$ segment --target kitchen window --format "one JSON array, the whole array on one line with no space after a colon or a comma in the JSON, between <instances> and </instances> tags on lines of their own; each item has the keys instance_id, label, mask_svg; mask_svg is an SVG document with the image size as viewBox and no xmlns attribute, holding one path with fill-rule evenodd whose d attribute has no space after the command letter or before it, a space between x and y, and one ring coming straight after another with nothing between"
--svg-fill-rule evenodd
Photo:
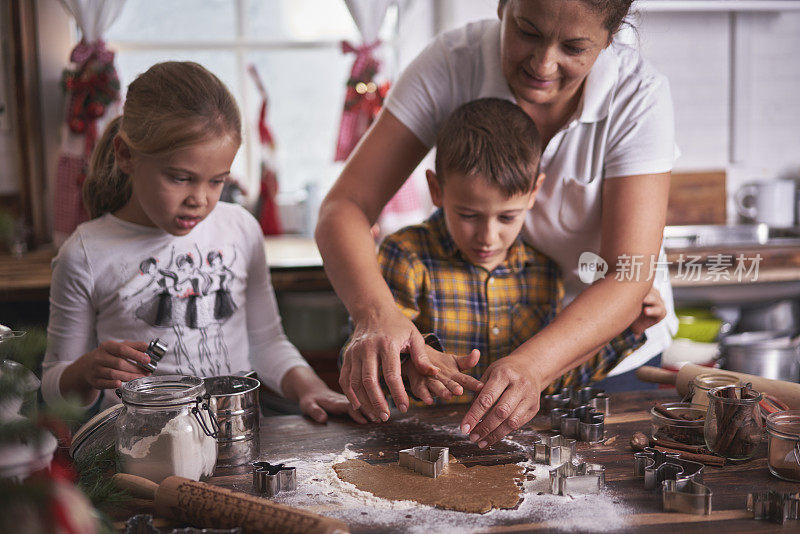
<instances>
[{"instance_id":1,"label":"kitchen window","mask_svg":"<svg viewBox=\"0 0 800 534\"><path fill-rule=\"evenodd\" d=\"M307 184L316 183L326 188L338 175L341 164L333 161L347 78L355 55L342 53L340 44L343 39L359 45L360 36L344 2L336 0L129 0L107 35L108 47L117 52L116 63L123 88L153 63L168 60L190 60L200 62L224 81L237 99L243 115L245 133L243 146L234 162L232 172L248 190L252 199L258 191L259 149L257 127L260 97L246 67L251 63L256 66L269 94L268 121L276 140L278 177L283 194L299 193ZM394 70L398 10L396 5L390 8L381 30L383 73L390 73Z\"/></svg>"}]
</instances>

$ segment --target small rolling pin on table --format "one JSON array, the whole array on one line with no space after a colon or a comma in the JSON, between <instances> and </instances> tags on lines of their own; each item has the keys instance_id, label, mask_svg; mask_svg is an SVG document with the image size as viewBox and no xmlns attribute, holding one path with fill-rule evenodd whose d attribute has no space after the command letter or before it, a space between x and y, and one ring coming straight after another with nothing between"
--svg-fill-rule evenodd
<instances>
[{"instance_id":1,"label":"small rolling pin on table","mask_svg":"<svg viewBox=\"0 0 800 534\"><path fill-rule=\"evenodd\" d=\"M693 364L684 364L676 374L676 372L650 366L643 366L636 370L636 376L642 381L675 385L679 395L684 396L690 394L690 384L697 375L708 373L715 370L710 368ZM738 376L743 383L751 383L753 388L762 393L769 394L781 400L791 409L800 409L800 384L779 380L775 380L758 376L725 370L725 374Z\"/></svg>"}]
</instances>

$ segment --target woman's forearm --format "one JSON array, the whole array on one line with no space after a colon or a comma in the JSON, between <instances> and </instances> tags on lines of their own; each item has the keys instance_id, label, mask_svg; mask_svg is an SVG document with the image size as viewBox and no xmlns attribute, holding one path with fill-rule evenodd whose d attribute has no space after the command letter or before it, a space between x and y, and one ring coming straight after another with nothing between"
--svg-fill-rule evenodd
<instances>
[{"instance_id":1,"label":"woman's forearm","mask_svg":"<svg viewBox=\"0 0 800 534\"><path fill-rule=\"evenodd\" d=\"M522 354L528 357L542 379L540 383L543 387L551 383L560 376L587 360L601 347L631 324L639 314L642 300L650 287L647 282L620 282L608 277L596 283L581 293L572 303L559 313L553 322L513 352L517 354Z\"/></svg>"},{"instance_id":2,"label":"woman's forearm","mask_svg":"<svg viewBox=\"0 0 800 534\"><path fill-rule=\"evenodd\" d=\"M338 199L325 202L320 211L315 237L324 263L326 273L337 294L356 321L370 314L378 313L382 310L394 310L395 306L393 297L381 274L376 258L375 243L370 232L370 224L363 212L351 201Z\"/></svg>"}]
</instances>

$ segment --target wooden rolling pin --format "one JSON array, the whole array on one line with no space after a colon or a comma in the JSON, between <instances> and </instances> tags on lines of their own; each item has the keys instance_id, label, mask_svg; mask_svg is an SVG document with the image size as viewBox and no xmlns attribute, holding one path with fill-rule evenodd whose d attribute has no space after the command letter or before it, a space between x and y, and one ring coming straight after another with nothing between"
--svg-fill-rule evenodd
<instances>
[{"instance_id":1,"label":"wooden rolling pin","mask_svg":"<svg viewBox=\"0 0 800 534\"><path fill-rule=\"evenodd\" d=\"M678 393L683 396L689 394L689 385L696 375L707 373L712 373L716 369L687 363L682 366L678 372L671 371L651 366L643 366L637 369L636 376L642 381L675 385ZM757 391L772 395L785 403L792 409L800 409L800 384L786 381L771 379L753 375L725 370L719 372L737 376L744 382L750 382Z\"/></svg>"},{"instance_id":2,"label":"wooden rolling pin","mask_svg":"<svg viewBox=\"0 0 800 534\"><path fill-rule=\"evenodd\" d=\"M241 527L244 533L305 534L345 534L350 531L348 525L340 521L243 493L176 476L167 477L160 485L144 478L119 472L113 478L117 486L128 491L135 497L154 499L156 514L203 528L230 528Z\"/></svg>"}]
</instances>

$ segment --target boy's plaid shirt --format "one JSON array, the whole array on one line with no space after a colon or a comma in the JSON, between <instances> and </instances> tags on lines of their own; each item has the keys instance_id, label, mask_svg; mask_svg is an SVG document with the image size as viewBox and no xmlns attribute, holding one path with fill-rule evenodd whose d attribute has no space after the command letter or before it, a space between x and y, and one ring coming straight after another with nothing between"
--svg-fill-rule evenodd
<instances>
[{"instance_id":1,"label":"boy's plaid shirt","mask_svg":"<svg viewBox=\"0 0 800 534\"><path fill-rule=\"evenodd\" d=\"M479 378L490 363L508 354L550 323L560 309L563 292L560 271L551 259L522 242L519 237L510 248L505 261L491 272L466 261L447 231L442 211L438 210L422 224L408 227L386 237L379 248L378 259L383 275L403 313L412 320L421 332L436 334L446 352L464 356L477 347L481 352L481 360L469 373ZM623 358L643 344L645 337L626 330L580 366L563 375L546 389L547 394L563 387L586 384L602 379ZM464 395L449 402L467 402L472 395Z\"/></svg>"}]
</instances>

